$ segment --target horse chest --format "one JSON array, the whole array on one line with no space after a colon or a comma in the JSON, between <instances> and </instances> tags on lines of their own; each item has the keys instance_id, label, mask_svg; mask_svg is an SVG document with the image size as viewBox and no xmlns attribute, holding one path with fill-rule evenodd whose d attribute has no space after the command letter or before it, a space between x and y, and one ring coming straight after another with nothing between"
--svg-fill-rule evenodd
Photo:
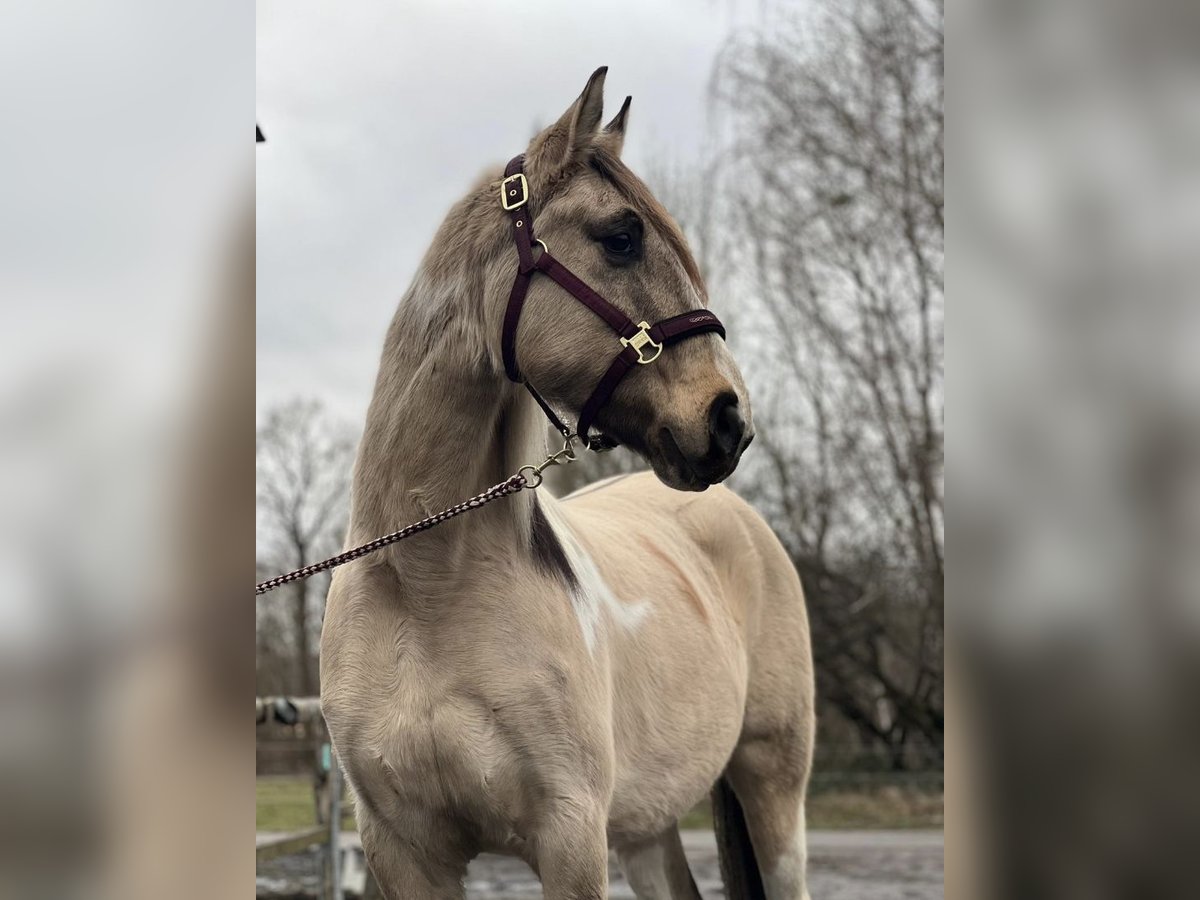
<instances>
[{"instance_id":1,"label":"horse chest","mask_svg":"<svg viewBox=\"0 0 1200 900\"><path fill-rule=\"evenodd\" d=\"M463 804L469 798L488 793L506 751L503 742L493 726L474 704L461 697L444 695L393 706L391 720L380 735L379 758L389 775L397 792L425 800L432 805L450 807Z\"/></svg>"},{"instance_id":2,"label":"horse chest","mask_svg":"<svg viewBox=\"0 0 1200 900\"><path fill-rule=\"evenodd\" d=\"M358 795L368 799L374 809L398 827L405 822L430 821L469 824L475 832L507 834L512 817L505 773L510 751L494 724L470 697L425 686L424 690L399 691L386 698L377 697L368 715L359 715L356 723L342 728L341 741L334 737Z\"/></svg>"}]
</instances>

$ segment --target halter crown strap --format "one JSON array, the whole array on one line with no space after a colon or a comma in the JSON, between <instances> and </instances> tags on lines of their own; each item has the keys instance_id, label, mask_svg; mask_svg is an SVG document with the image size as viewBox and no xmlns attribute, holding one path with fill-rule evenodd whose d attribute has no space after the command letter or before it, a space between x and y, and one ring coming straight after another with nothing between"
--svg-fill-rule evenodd
<instances>
[{"instance_id":1,"label":"halter crown strap","mask_svg":"<svg viewBox=\"0 0 1200 900\"><path fill-rule=\"evenodd\" d=\"M642 321L637 324L554 257L544 243L534 239L528 182L523 172L524 155L519 155L508 163L500 187L501 205L509 214L518 255L518 271L511 290L503 322L502 353L506 374L510 380L524 384L553 425L567 438L572 433L536 390L521 377L515 351L516 334L525 299L533 276L539 272L549 277L606 323L617 335L621 347L582 409L576 433L590 449L602 449L603 441L589 437L589 431L599 412L610 399L621 381L635 365L653 363L666 347L686 338L706 333L716 333L725 338L725 329L717 316L707 309L698 309L668 318L652 325ZM534 243L541 245L541 252L535 255Z\"/></svg>"}]
</instances>

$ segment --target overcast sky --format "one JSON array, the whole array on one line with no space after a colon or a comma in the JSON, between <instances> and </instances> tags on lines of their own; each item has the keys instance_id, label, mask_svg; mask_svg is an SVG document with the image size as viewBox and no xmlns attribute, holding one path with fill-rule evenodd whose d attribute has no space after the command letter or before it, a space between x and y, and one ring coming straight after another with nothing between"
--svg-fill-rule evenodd
<instances>
[{"instance_id":1,"label":"overcast sky","mask_svg":"<svg viewBox=\"0 0 1200 900\"><path fill-rule=\"evenodd\" d=\"M615 0L601 5L535 0L501 4L440 0L339 4L292 0L257 0L257 117L268 140L257 148L257 399L259 411L294 396L317 397L357 427L366 413L386 326L439 222L485 166L503 162L525 148L534 126L550 123L573 101L596 66L609 65L605 114L613 115L626 94L634 95L625 157L636 170L652 158L690 159L706 131L706 86L715 54L733 28L751 21L733 5L696 0Z\"/></svg>"}]
</instances>

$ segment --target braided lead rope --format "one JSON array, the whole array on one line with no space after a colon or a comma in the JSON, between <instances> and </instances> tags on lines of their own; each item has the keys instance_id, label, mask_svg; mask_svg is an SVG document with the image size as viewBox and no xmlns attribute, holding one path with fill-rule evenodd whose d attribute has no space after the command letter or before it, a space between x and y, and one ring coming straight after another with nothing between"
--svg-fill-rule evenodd
<instances>
[{"instance_id":1,"label":"braided lead rope","mask_svg":"<svg viewBox=\"0 0 1200 900\"><path fill-rule=\"evenodd\" d=\"M468 511L477 509L495 500L528 488L533 489L541 484L541 467L527 466L508 479L467 500L387 535L382 536L362 545L320 562L314 563L256 585L255 594L261 595L293 581L307 578L324 571L335 568L430 528ZM522 473L527 469L532 470L537 479L528 478Z\"/></svg>"},{"instance_id":2,"label":"braided lead rope","mask_svg":"<svg viewBox=\"0 0 1200 900\"><path fill-rule=\"evenodd\" d=\"M293 581L310 577L323 571L338 567L471 510L479 508L499 498L528 489L537 489L542 483L544 470L551 466L568 464L576 460L574 444L579 436L568 433L562 449L549 455L539 465L523 465L516 474L469 499L399 530L320 562L308 565L256 585L255 595L261 595Z\"/></svg>"}]
</instances>

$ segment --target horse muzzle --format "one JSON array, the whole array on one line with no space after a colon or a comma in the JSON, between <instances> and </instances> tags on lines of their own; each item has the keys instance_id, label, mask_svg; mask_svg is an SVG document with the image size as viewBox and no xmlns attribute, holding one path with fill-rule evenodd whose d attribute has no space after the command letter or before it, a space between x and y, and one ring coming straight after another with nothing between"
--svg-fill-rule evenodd
<instances>
[{"instance_id":1,"label":"horse muzzle","mask_svg":"<svg viewBox=\"0 0 1200 900\"><path fill-rule=\"evenodd\" d=\"M670 487L683 490L701 491L728 478L736 468L743 452L754 438L754 427L743 413L736 394L724 391L713 400L707 415L705 434L694 434L691 440L687 440L689 429L665 425L659 428L652 445L651 463L659 477Z\"/></svg>"}]
</instances>

